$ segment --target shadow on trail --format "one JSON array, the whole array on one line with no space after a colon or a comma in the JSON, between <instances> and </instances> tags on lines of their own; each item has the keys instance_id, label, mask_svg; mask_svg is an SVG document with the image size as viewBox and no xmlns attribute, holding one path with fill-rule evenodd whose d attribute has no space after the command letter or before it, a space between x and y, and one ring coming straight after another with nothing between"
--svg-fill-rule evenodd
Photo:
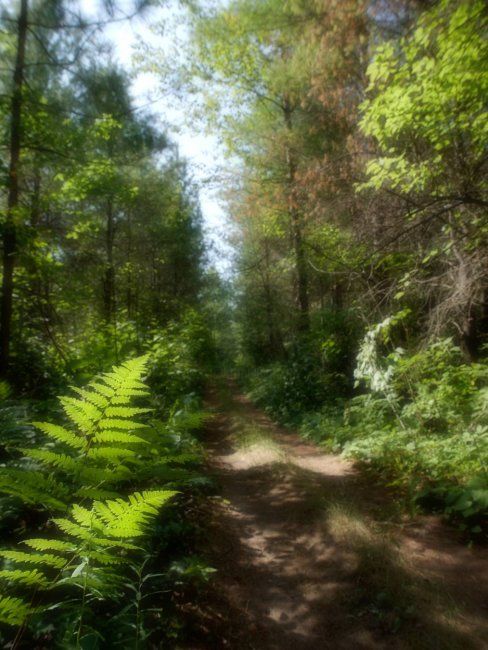
<instances>
[{"instance_id":1,"label":"shadow on trail","mask_svg":"<svg viewBox=\"0 0 488 650\"><path fill-rule=\"evenodd\" d=\"M471 649L486 647L482 639L482 607L478 607L480 598L469 593L471 583L465 579L455 601L445 586L474 570L474 587L484 564L463 547L455 557L449 547L445 572L442 567L442 551L430 546L437 538L421 538L422 554L406 539L406 546L390 526L381 526L374 504L384 502L384 494L370 500L372 490L350 464L304 443L296 436L282 431L242 398L224 402L224 409L209 426L207 437L213 471L220 484L225 501L217 500L208 513L206 555L219 574L200 607L205 638L188 647L275 650L382 648ZM218 407L222 403L214 394L212 400ZM240 438L251 441L240 447ZM430 561L423 564L422 552Z\"/></svg>"}]
</instances>

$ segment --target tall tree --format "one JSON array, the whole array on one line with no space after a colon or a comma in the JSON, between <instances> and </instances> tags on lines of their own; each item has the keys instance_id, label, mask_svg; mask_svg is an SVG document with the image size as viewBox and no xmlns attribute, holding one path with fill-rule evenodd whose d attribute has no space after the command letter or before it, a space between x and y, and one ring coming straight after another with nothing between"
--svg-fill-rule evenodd
<instances>
[{"instance_id":1,"label":"tall tree","mask_svg":"<svg viewBox=\"0 0 488 650\"><path fill-rule=\"evenodd\" d=\"M19 168L21 148L22 118L22 110L25 60L28 22L28 0L21 0L17 31L17 40L10 117L10 129L9 162L7 186L7 207L2 237L3 249L2 268L3 272L0 320L0 374L5 375L9 363L14 283L13 278L17 248L16 220L19 203Z\"/></svg>"}]
</instances>

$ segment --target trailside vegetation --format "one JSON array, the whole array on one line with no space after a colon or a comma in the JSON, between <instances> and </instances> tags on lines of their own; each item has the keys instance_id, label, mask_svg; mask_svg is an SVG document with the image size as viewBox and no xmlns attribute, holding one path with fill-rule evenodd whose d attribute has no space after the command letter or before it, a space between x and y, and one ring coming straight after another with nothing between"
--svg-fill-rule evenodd
<instances>
[{"instance_id":1,"label":"trailside vegetation","mask_svg":"<svg viewBox=\"0 0 488 650\"><path fill-rule=\"evenodd\" d=\"M206 581L212 570L193 553L196 528L189 515L211 483L202 472L202 451L195 434L205 420L201 401L204 378L216 362L213 333L208 325L206 296L220 289L221 281L208 267L197 191L168 129L153 112L153 104L134 101L129 72L119 65L103 28L143 13L151 2L96 2L90 17L85 16L86 2L21 0L1 6L0 130L1 150L0 242L1 246L0 367L0 639L1 647L116 648L170 644L183 633L177 595Z\"/></svg>"},{"instance_id":2,"label":"trailside vegetation","mask_svg":"<svg viewBox=\"0 0 488 650\"><path fill-rule=\"evenodd\" d=\"M203 448L197 438L207 416L202 407L205 382L211 374L233 371L255 402L326 449L346 455L394 492L413 514L423 508L442 514L475 541L487 530L488 494L488 217L487 173L488 13L484 0L198 0L158 3L151 0L18 0L2 5L0 23L0 646L11 648L175 648L186 635L180 612L213 571L194 551L199 528L195 514L213 482L205 475ZM218 275L216 254L208 240L195 181L156 105L160 96L139 104L134 97L133 75L118 62L105 28L148 12L156 37L138 45L135 64L176 101L185 100L184 114L193 125L214 133L226 157L218 179L229 219L221 229L236 250L231 272ZM170 19L175 21L178 44L171 45Z\"/></svg>"},{"instance_id":3,"label":"trailside vegetation","mask_svg":"<svg viewBox=\"0 0 488 650\"><path fill-rule=\"evenodd\" d=\"M411 507L422 504L454 515L463 527L479 533L488 505L487 449L488 241L486 169L487 16L485 2L462 0L369 2L362 0L232 0L227 3L204 4L190 12L190 54L180 56L178 80L200 99L200 113L220 137L228 153L225 194L237 248L235 331L238 342L237 370L252 396L282 422L301 427L304 434L358 460L405 494ZM153 53L152 68L167 73L158 51Z\"/></svg>"}]
</instances>

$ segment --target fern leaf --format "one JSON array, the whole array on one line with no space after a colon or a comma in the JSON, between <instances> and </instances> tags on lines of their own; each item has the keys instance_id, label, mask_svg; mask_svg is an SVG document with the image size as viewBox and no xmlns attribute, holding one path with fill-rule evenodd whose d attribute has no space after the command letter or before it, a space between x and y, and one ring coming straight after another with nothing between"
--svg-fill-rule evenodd
<instances>
[{"instance_id":1,"label":"fern leaf","mask_svg":"<svg viewBox=\"0 0 488 650\"><path fill-rule=\"evenodd\" d=\"M112 465L109 467L100 468L90 467L83 467L80 473L80 477L83 482L91 485L95 485L103 483L111 485L131 478L132 476L132 471L120 462L116 466Z\"/></svg>"},{"instance_id":2,"label":"fern leaf","mask_svg":"<svg viewBox=\"0 0 488 650\"><path fill-rule=\"evenodd\" d=\"M85 541L91 539L90 531L83 527L65 518L53 518L52 521L65 533L74 538Z\"/></svg>"},{"instance_id":3,"label":"fern leaf","mask_svg":"<svg viewBox=\"0 0 488 650\"><path fill-rule=\"evenodd\" d=\"M147 441L140 437L133 434L116 431L100 431L95 436L95 441L99 443L128 443L147 444Z\"/></svg>"},{"instance_id":4,"label":"fern leaf","mask_svg":"<svg viewBox=\"0 0 488 650\"><path fill-rule=\"evenodd\" d=\"M130 396L119 395L115 395L111 400L111 404L116 405L125 406L123 405L128 406L131 404L131 400Z\"/></svg>"},{"instance_id":5,"label":"fern leaf","mask_svg":"<svg viewBox=\"0 0 488 650\"><path fill-rule=\"evenodd\" d=\"M141 408L135 407L131 407L109 406L105 411L105 415L110 418L111 417L116 417L131 418L137 415L149 413L152 409Z\"/></svg>"},{"instance_id":6,"label":"fern leaf","mask_svg":"<svg viewBox=\"0 0 488 650\"><path fill-rule=\"evenodd\" d=\"M150 395L150 391L137 388L122 388L118 390L118 395L126 397L141 397Z\"/></svg>"},{"instance_id":7,"label":"fern leaf","mask_svg":"<svg viewBox=\"0 0 488 650\"><path fill-rule=\"evenodd\" d=\"M52 520L64 533L82 542L93 542L96 536L96 544L99 546L108 548L112 547L127 550L139 550L139 547L126 541L111 539L98 534L96 535L89 529L73 522L65 518L56 518Z\"/></svg>"},{"instance_id":8,"label":"fern leaf","mask_svg":"<svg viewBox=\"0 0 488 650\"><path fill-rule=\"evenodd\" d=\"M93 421L87 416L83 410L66 401L65 398L60 398L60 403L61 403L66 414L69 418L78 428L81 432L85 434L89 432L93 425ZM83 402L80 399L79 401L82 405Z\"/></svg>"},{"instance_id":9,"label":"fern leaf","mask_svg":"<svg viewBox=\"0 0 488 650\"><path fill-rule=\"evenodd\" d=\"M96 518L93 511L85 508L77 504L74 504L71 510L71 514L73 518L76 522L82 526L89 528L96 523Z\"/></svg>"},{"instance_id":10,"label":"fern leaf","mask_svg":"<svg viewBox=\"0 0 488 650\"><path fill-rule=\"evenodd\" d=\"M36 569L30 570L23 570L17 569L15 570L0 570L0 579L4 580L42 588L46 588L50 583L46 576Z\"/></svg>"},{"instance_id":11,"label":"fern leaf","mask_svg":"<svg viewBox=\"0 0 488 650\"><path fill-rule=\"evenodd\" d=\"M60 540L49 539L41 538L33 538L24 541L23 543L33 549L39 551L51 550L55 551L64 552L72 552L75 548L73 544Z\"/></svg>"},{"instance_id":12,"label":"fern leaf","mask_svg":"<svg viewBox=\"0 0 488 650\"><path fill-rule=\"evenodd\" d=\"M102 411L97 407L91 403L85 400L81 400L70 396L66 396L59 399L61 403L65 409L69 407L76 409L83 415L86 420L92 423L98 420L102 417Z\"/></svg>"},{"instance_id":13,"label":"fern leaf","mask_svg":"<svg viewBox=\"0 0 488 650\"><path fill-rule=\"evenodd\" d=\"M84 555L91 560L107 566L125 563L127 561L123 558L106 552L97 551L87 551Z\"/></svg>"},{"instance_id":14,"label":"fern leaf","mask_svg":"<svg viewBox=\"0 0 488 650\"><path fill-rule=\"evenodd\" d=\"M123 538L134 537L144 534L146 525L149 518L157 515L159 508L177 493L174 491L146 491L142 493L135 493L129 496L127 501L120 499L94 503L93 508L104 524L104 534L109 537L119 537Z\"/></svg>"},{"instance_id":15,"label":"fern leaf","mask_svg":"<svg viewBox=\"0 0 488 650\"><path fill-rule=\"evenodd\" d=\"M100 409L105 409L109 405L109 401L106 396L104 396L97 392L84 389L76 387L72 387L73 392L74 391L84 399Z\"/></svg>"},{"instance_id":16,"label":"fern leaf","mask_svg":"<svg viewBox=\"0 0 488 650\"><path fill-rule=\"evenodd\" d=\"M85 487L81 487L76 491L74 496L82 498L86 498L94 500L103 500L117 498L118 493L112 491L99 488Z\"/></svg>"},{"instance_id":17,"label":"fern leaf","mask_svg":"<svg viewBox=\"0 0 488 650\"><path fill-rule=\"evenodd\" d=\"M64 428L64 427L49 423L43 422L34 422L33 425L48 436L56 440L64 443L75 449L80 450L84 448L86 443L82 438Z\"/></svg>"},{"instance_id":18,"label":"fern leaf","mask_svg":"<svg viewBox=\"0 0 488 650\"><path fill-rule=\"evenodd\" d=\"M17 626L21 625L30 614L33 611L29 605L21 599L8 596L0 596L0 622L8 625Z\"/></svg>"},{"instance_id":19,"label":"fern leaf","mask_svg":"<svg viewBox=\"0 0 488 650\"><path fill-rule=\"evenodd\" d=\"M12 468L7 468L2 470L0 477L0 492L21 498L24 502L49 508L59 511L64 511L68 509L67 502L70 496L69 491L66 486L60 483L50 476L37 471Z\"/></svg>"},{"instance_id":20,"label":"fern leaf","mask_svg":"<svg viewBox=\"0 0 488 650\"><path fill-rule=\"evenodd\" d=\"M29 553L18 551L0 550L0 555L9 560L15 562L31 564L36 564L48 566L60 569L64 567L67 562L65 558L46 553L41 554L39 553Z\"/></svg>"},{"instance_id":21,"label":"fern leaf","mask_svg":"<svg viewBox=\"0 0 488 650\"><path fill-rule=\"evenodd\" d=\"M196 454L188 453L177 454L177 455L161 457L159 460L162 463L175 464L179 465L183 465L191 463L196 463L200 461L200 458Z\"/></svg>"},{"instance_id":22,"label":"fern leaf","mask_svg":"<svg viewBox=\"0 0 488 650\"><path fill-rule=\"evenodd\" d=\"M117 461L123 458L133 458L136 456L136 452L132 450L120 448L110 447L99 447L90 449L87 455L89 458L106 460L111 461Z\"/></svg>"},{"instance_id":23,"label":"fern leaf","mask_svg":"<svg viewBox=\"0 0 488 650\"><path fill-rule=\"evenodd\" d=\"M100 394L105 397L109 399L114 396L114 389L106 385L102 384L98 382L91 382L88 386L95 392Z\"/></svg>"},{"instance_id":24,"label":"fern leaf","mask_svg":"<svg viewBox=\"0 0 488 650\"><path fill-rule=\"evenodd\" d=\"M107 418L100 421L99 426L102 429L114 429L133 430L147 428L147 425L129 420L111 418Z\"/></svg>"},{"instance_id":25,"label":"fern leaf","mask_svg":"<svg viewBox=\"0 0 488 650\"><path fill-rule=\"evenodd\" d=\"M43 449L22 449L21 451L27 456L40 461L46 464L51 465L69 473L76 473L79 466L79 461L65 454L62 454Z\"/></svg>"}]
</instances>

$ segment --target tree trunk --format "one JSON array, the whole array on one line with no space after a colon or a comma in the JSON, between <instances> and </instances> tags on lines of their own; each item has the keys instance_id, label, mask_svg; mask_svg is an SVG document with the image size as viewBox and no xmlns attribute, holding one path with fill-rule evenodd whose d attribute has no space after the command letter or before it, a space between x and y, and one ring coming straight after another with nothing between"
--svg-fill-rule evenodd
<instances>
[{"instance_id":1,"label":"tree trunk","mask_svg":"<svg viewBox=\"0 0 488 650\"><path fill-rule=\"evenodd\" d=\"M113 203L110 198L107 204L106 219L106 267L103 284L104 286L104 310L106 322L110 324L114 323L115 307L115 273L113 257L113 252L115 229Z\"/></svg>"},{"instance_id":2,"label":"tree trunk","mask_svg":"<svg viewBox=\"0 0 488 650\"><path fill-rule=\"evenodd\" d=\"M16 238L15 215L19 202L19 164L21 148L21 128L23 84L27 30L28 0L21 0L20 12L18 22L17 47L16 61L13 78L13 92L11 104L10 153L8 184L7 210L2 239L3 247L3 271L0 322L0 374L4 377L8 370L10 350L14 279L15 257L17 245Z\"/></svg>"},{"instance_id":3,"label":"tree trunk","mask_svg":"<svg viewBox=\"0 0 488 650\"><path fill-rule=\"evenodd\" d=\"M262 275L263 286L265 295L266 315L266 319L268 338L269 357L273 360L278 357L280 349L280 337L278 333L278 329L275 322L274 313L274 303L271 285L270 268L271 268L269 244L268 240L264 239L264 260L265 264L264 271Z\"/></svg>"},{"instance_id":4,"label":"tree trunk","mask_svg":"<svg viewBox=\"0 0 488 650\"><path fill-rule=\"evenodd\" d=\"M295 266L297 286L297 300L299 312L298 329L302 332L308 332L310 327L309 312L308 276L305 252L303 244L302 227L301 219L297 204L295 197L294 186L296 178L296 162L289 143L287 143L286 150L287 177L288 211L290 219L291 233L295 259ZM285 125L289 135L291 135L293 129L292 118L292 109L285 98L283 110Z\"/></svg>"},{"instance_id":5,"label":"tree trunk","mask_svg":"<svg viewBox=\"0 0 488 650\"><path fill-rule=\"evenodd\" d=\"M127 225L128 225L127 232L127 260L128 266L127 279L126 302L127 316L128 320L133 320L133 288L132 283L133 279L132 268L132 211L129 209Z\"/></svg>"}]
</instances>

